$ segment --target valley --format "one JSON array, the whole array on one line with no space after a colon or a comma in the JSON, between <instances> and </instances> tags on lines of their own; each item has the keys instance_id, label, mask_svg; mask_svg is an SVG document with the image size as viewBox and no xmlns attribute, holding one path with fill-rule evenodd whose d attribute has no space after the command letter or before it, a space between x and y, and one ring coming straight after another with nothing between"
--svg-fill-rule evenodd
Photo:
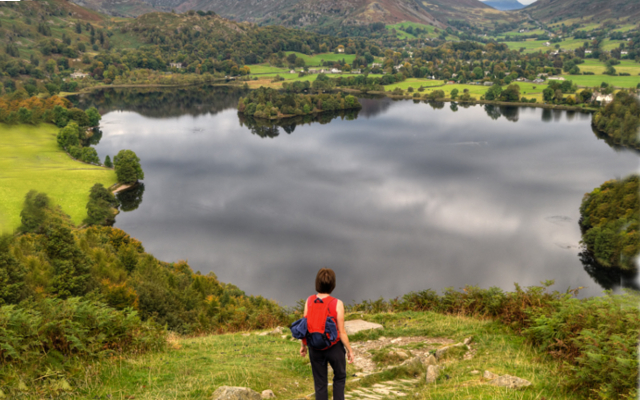
<instances>
[{"instance_id":1,"label":"valley","mask_svg":"<svg viewBox=\"0 0 640 400\"><path fill-rule=\"evenodd\" d=\"M40 0L0 3L0 399L117 399L310 400L324 396L310 368L316 352L291 337L288 327L302 317L306 299L314 291L341 299L344 304L317 300L305 309L327 309L343 340L325 351L343 362L340 346L352 344L356 361L346 367L346 400L445 399L630 399L638 396L640 206L637 168L640 151L640 7L634 0L537 0L525 5L515 0L237 0ZM313 338L337 333L310 323L300 337ZM342 391L339 381L328 392Z\"/></svg>"}]
</instances>

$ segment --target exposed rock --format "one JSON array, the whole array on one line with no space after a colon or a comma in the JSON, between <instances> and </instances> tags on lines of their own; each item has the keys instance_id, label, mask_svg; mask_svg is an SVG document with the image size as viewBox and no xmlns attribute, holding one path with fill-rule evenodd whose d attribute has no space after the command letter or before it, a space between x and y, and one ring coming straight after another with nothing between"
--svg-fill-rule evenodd
<instances>
[{"instance_id":1,"label":"exposed rock","mask_svg":"<svg viewBox=\"0 0 640 400\"><path fill-rule=\"evenodd\" d=\"M379 329L383 329L383 326L379 324L369 322L362 320L353 320L351 321L345 321L344 326L345 324L345 330L347 335L351 335L361 331L368 330Z\"/></svg>"},{"instance_id":2,"label":"exposed rock","mask_svg":"<svg viewBox=\"0 0 640 400\"><path fill-rule=\"evenodd\" d=\"M260 400L262 399L260 394L250 389L245 387L241 387L221 386L213 392L212 400Z\"/></svg>"},{"instance_id":3,"label":"exposed rock","mask_svg":"<svg viewBox=\"0 0 640 400\"><path fill-rule=\"evenodd\" d=\"M468 346L466 344L462 343L458 343L450 346L446 346L437 350L435 354L436 359L438 359L438 360L448 351L453 348L458 347L466 347L468 350Z\"/></svg>"},{"instance_id":4,"label":"exposed rock","mask_svg":"<svg viewBox=\"0 0 640 400\"><path fill-rule=\"evenodd\" d=\"M483 378L491 380L499 377L499 375L493 373L487 370L485 370L483 374Z\"/></svg>"},{"instance_id":5,"label":"exposed rock","mask_svg":"<svg viewBox=\"0 0 640 400\"><path fill-rule=\"evenodd\" d=\"M262 390L261 397L263 399L267 399L276 398L276 397L273 391L268 389L263 391Z\"/></svg>"},{"instance_id":6,"label":"exposed rock","mask_svg":"<svg viewBox=\"0 0 640 400\"><path fill-rule=\"evenodd\" d=\"M418 367L422 364L422 360L420 356L417 356L404 361L399 365L404 366L414 365L417 367ZM390 369L394 367L392 366L391 366Z\"/></svg>"},{"instance_id":7,"label":"exposed rock","mask_svg":"<svg viewBox=\"0 0 640 400\"><path fill-rule=\"evenodd\" d=\"M468 372L473 375L477 375L480 374L480 371L476 370L471 370L473 371Z\"/></svg>"},{"instance_id":8,"label":"exposed rock","mask_svg":"<svg viewBox=\"0 0 640 400\"><path fill-rule=\"evenodd\" d=\"M378 338L379 341L383 341L387 339L386 337L382 336Z\"/></svg>"},{"instance_id":9,"label":"exposed rock","mask_svg":"<svg viewBox=\"0 0 640 400\"><path fill-rule=\"evenodd\" d=\"M426 384L435 383L439 375L440 371L439 367L435 365L430 365L427 367L426 378Z\"/></svg>"},{"instance_id":10,"label":"exposed rock","mask_svg":"<svg viewBox=\"0 0 640 400\"><path fill-rule=\"evenodd\" d=\"M523 387L530 386L531 382L521 378L513 376L508 375L504 375L494 379L489 382L491 385L515 389Z\"/></svg>"},{"instance_id":11,"label":"exposed rock","mask_svg":"<svg viewBox=\"0 0 640 400\"><path fill-rule=\"evenodd\" d=\"M429 354L423 362L423 365L426 367L433 365L437 365L437 361L434 355L433 354Z\"/></svg>"},{"instance_id":12,"label":"exposed rock","mask_svg":"<svg viewBox=\"0 0 640 400\"><path fill-rule=\"evenodd\" d=\"M464 339L463 344L468 345L473 341L473 337L469 337L469 338Z\"/></svg>"},{"instance_id":13,"label":"exposed rock","mask_svg":"<svg viewBox=\"0 0 640 400\"><path fill-rule=\"evenodd\" d=\"M400 350L396 350L398 351L395 351L395 355L402 359L406 359L409 358L409 354L408 354L404 351Z\"/></svg>"}]
</instances>

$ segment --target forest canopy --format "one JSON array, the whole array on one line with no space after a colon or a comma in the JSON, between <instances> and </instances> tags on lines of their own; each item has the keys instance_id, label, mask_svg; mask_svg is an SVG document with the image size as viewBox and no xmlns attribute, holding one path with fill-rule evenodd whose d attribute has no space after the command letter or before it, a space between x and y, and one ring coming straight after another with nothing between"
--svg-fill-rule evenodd
<instances>
[{"instance_id":1,"label":"forest canopy","mask_svg":"<svg viewBox=\"0 0 640 400\"><path fill-rule=\"evenodd\" d=\"M640 252L640 235L639 229L640 211L639 206L640 176L632 175L623 180L612 180L606 182L591 192L585 195L580 208L581 216L580 224L583 232L582 239L588 250L592 253L599 264L605 267L614 267L626 270L636 270L635 259Z\"/></svg>"},{"instance_id":2,"label":"forest canopy","mask_svg":"<svg viewBox=\"0 0 640 400\"><path fill-rule=\"evenodd\" d=\"M238 111L247 116L258 118L274 119L332 111L336 111L352 109L360 109L361 105L355 96L340 93L332 94L303 94L285 93L269 88L261 88L252 91L245 97L240 99L238 105Z\"/></svg>"}]
</instances>

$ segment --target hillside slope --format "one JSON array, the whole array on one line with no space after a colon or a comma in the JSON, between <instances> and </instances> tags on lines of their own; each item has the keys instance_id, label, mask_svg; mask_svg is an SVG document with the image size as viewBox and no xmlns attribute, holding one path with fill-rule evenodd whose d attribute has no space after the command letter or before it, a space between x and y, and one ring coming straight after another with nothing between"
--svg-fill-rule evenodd
<instances>
[{"instance_id":1,"label":"hillside slope","mask_svg":"<svg viewBox=\"0 0 640 400\"><path fill-rule=\"evenodd\" d=\"M534 18L546 22L585 18L600 22L607 19L616 19L620 18L623 22L634 24L640 22L640 1L636 0L539 0L523 10L524 13L530 14Z\"/></svg>"},{"instance_id":2,"label":"hillside slope","mask_svg":"<svg viewBox=\"0 0 640 400\"><path fill-rule=\"evenodd\" d=\"M77 3L114 15L123 15L136 16L149 11L148 7L161 11L170 11L185 12L191 10L212 11L226 18L265 24L303 27L312 29L328 25L364 25L374 23L393 24L406 21L441 27L450 26L453 21L463 21L469 24L482 25L509 18L507 14L490 7L479 0L432 0L428 1L410 0L328 0L321 2L313 0L71 0ZM147 7L140 4L144 2Z\"/></svg>"},{"instance_id":3,"label":"hillside slope","mask_svg":"<svg viewBox=\"0 0 640 400\"><path fill-rule=\"evenodd\" d=\"M490 0L483 3L498 10L507 11L522 9L526 6L516 0Z\"/></svg>"}]
</instances>

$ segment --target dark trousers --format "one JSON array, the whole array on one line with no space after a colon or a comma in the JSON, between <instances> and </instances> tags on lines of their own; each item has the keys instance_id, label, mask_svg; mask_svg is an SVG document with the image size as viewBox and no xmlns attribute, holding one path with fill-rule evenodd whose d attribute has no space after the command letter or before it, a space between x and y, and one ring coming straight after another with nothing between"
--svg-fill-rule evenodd
<instances>
[{"instance_id":1,"label":"dark trousers","mask_svg":"<svg viewBox=\"0 0 640 400\"><path fill-rule=\"evenodd\" d=\"M346 352L343 343L339 342L327 350L315 350L309 347L309 356L314 380L315 394L315 400L328 400L328 371L327 364L331 365L334 372L333 385L333 400L344 400L344 396L346 377Z\"/></svg>"}]
</instances>

